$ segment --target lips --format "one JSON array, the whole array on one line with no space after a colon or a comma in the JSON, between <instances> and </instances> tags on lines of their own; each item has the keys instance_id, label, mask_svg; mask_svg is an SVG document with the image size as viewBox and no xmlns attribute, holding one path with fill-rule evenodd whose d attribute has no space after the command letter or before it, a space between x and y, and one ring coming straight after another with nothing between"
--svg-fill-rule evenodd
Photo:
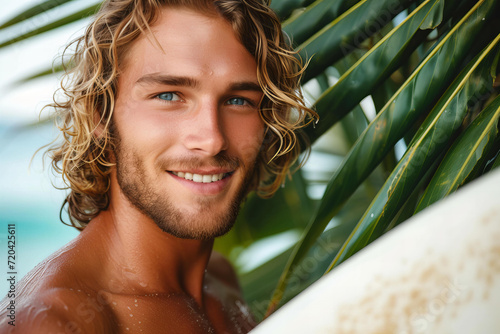
<instances>
[{"instance_id":1,"label":"lips","mask_svg":"<svg viewBox=\"0 0 500 334\"><path fill-rule=\"evenodd\" d=\"M169 172L176 176L182 178L186 180L192 181L196 183L208 183L215 182L219 181L233 173L231 172L227 173L207 174L199 174L187 172L177 172L171 171Z\"/></svg>"}]
</instances>

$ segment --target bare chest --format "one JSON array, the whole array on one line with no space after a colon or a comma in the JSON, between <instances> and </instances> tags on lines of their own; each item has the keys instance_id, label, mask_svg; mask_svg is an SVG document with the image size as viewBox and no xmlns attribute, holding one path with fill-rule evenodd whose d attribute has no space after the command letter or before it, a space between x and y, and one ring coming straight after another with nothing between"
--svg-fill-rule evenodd
<instances>
[{"instance_id":1,"label":"bare chest","mask_svg":"<svg viewBox=\"0 0 500 334\"><path fill-rule=\"evenodd\" d=\"M242 306L240 301L236 301L234 306L226 305L211 296L207 296L204 308L199 307L195 301L188 297L176 295L160 295L156 296L142 296L138 297L124 296L115 296L109 299L109 312L111 313L112 325L116 333L191 333L196 334L217 333L247 333L253 326L251 319Z\"/></svg>"},{"instance_id":2,"label":"bare chest","mask_svg":"<svg viewBox=\"0 0 500 334\"><path fill-rule=\"evenodd\" d=\"M110 304L110 309L112 313L113 325L117 333L215 333L211 327L211 325L196 308L196 307L178 297L160 296L154 296L150 297L114 297Z\"/></svg>"}]
</instances>

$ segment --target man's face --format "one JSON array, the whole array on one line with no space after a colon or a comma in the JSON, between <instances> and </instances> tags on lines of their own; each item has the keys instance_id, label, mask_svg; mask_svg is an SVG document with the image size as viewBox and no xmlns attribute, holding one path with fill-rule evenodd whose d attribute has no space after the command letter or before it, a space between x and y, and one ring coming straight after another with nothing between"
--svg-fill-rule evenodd
<instances>
[{"instance_id":1,"label":"man's face","mask_svg":"<svg viewBox=\"0 0 500 334\"><path fill-rule=\"evenodd\" d=\"M123 69L118 82L118 92L114 116L113 133L119 138L116 150L116 175L120 190L134 206L154 220L161 229L178 237L199 239L216 237L228 231L234 222L241 201L248 190L248 185L253 176L256 158L262 143L264 128L258 109L262 94L257 81L255 60L237 39L229 23L220 18L209 17L183 9L164 9L155 24L151 27L154 37L141 36L126 52ZM112 187L111 192L120 191Z\"/></svg>"}]
</instances>

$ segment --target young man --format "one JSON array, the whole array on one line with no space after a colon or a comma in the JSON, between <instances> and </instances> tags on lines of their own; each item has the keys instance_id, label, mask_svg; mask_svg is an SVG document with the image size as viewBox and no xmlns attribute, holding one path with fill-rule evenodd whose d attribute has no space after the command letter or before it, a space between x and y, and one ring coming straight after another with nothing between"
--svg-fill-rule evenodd
<instances>
[{"instance_id":1,"label":"young man","mask_svg":"<svg viewBox=\"0 0 500 334\"><path fill-rule=\"evenodd\" d=\"M50 150L54 168L62 174L70 189L67 202L72 225L83 231L76 239L38 266L19 283L15 327L7 326L7 316L3 313L1 329L28 333L245 333L255 325L241 297L236 277L228 262L212 251L213 239L227 232L234 222L241 201L252 189L269 196L280 186L299 151L294 131L315 114L304 105L298 86L300 66L283 37L279 21L269 8L259 0L111 0L105 2L84 36L77 40L73 68L62 86L67 99L53 104L61 115L64 142Z\"/></svg>"}]
</instances>

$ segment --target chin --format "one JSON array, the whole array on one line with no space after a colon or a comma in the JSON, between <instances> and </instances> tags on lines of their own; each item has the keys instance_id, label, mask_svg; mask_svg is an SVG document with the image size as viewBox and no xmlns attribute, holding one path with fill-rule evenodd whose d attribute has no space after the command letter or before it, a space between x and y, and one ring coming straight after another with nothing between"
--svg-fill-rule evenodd
<instances>
[{"instance_id":1,"label":"chin","mask_svg":"<svg viewBox=\"0 0 500 334\"><path fill-rule=\"evenodd\" d=\"M231 230L234 225L234 221L229 222L222 222L218 221L216 222L204 221L203 225L195 224L191 221L192 222L186 222L186 224L180 224L178 223L173 226L169 223L157 222L157 226L164 232L169 234L175 237L183 239L206 240L211 240L215 238L223 235L227 233Z\"/></svg>"},{"instance_id":2,"label":"chin","mask_svg":"<svg viewBox=\"0 0 500 334\"><path fill-rule=\"evenodd\" d=\"M171 207L163 212L157 212L160 210L155 210L155 212L148 212L148 214L160 229L165 232L178 238L186 239L209 240L223 235L229 232L234 225L239 211L240 201L233 201L224 207L224 210L220 209L216 213L212 208L204 206L200 206L199 210L193 210L196 212L190 212L180 208L175 209Z\"/></svg>"}]
</instances>

